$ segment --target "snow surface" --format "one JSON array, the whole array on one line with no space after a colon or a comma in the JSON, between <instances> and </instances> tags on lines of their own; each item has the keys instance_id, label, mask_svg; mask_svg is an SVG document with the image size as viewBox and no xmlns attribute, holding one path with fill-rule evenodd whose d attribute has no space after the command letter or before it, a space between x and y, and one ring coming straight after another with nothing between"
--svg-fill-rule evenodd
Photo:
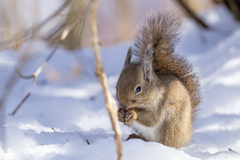
<instances>
[{"instance_id":1,"label":"snow surface","mask_svg":"<svg viewBox=\"0 0 240 160\"><path fill-rule=\"evenodd\" d=\"M0 139L0 159L9 160L32 160L36 159L53 160L69 159L70 160L116 159L114 135L106 108L104 104L104 98L102 94L101 87L94 75L94 62L92 50L86 49L73 53L60 48L49 62L44 70L39 76L36 86L32 86L32 80L28 80L20 79L14 89L5 106L5 110L4 117L0 117L5 124L0 128L1 133L5 133L4 138ZM123 159L127 160L142 159L147 160L151 159L172 160L197 160L201 159L206 160L240 160L240 111L240 28L231 15L229 15L225 9L219 6L212 10L202 14L204 18L211 26L215 26L219 30L204 31L199 29L194 22L187 20L185 24L184 36L178 47L178 52L187 57L199 73L201 80L203 97L203 102L199 107L199 111L194 126L195 129L192 143L187 147L179 149L171 148L155 142L146 142L137 139L135 140L124 141L128 135L132 133L132 129L120 123L123 134ZM110 88L113 95L115 94L115 86L123 64L130 42L107 48L101 50L105 68L109 81ZM1 51L0 56L0 87L3 88L19 57L18 53L11 51ZM48 49L46 45L39 42L35 49L32 59L22 72L26 75L31 74L44 60L52 49ZM56 83L50 80L47 75L47 71L54 68L64 75L64 82L60 82ZM80 78L71 78L68 74L71 68L80 61L84 68ZM29 98L22 106L15 116L9 116L8 113L11 113L30 90L32 94ZM229 148L237 152L228 151ZM86 139L89 141L90 145L87 144Z\"/></svg>"}]
</instances>

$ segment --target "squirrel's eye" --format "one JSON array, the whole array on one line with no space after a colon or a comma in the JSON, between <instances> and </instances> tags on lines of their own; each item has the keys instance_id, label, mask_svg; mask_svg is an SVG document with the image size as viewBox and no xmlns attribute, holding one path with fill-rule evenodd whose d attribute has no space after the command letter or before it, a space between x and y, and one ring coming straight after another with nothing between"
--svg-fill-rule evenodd
<instances>
[{"instance_id":1,"label":"squirrel's eye","mask_svg":"<svg viewBox=\"0 0 240 160\"><path fill-rule=\"evenodd\" d=\"M141 87L139 86L138 86L135 91L135 93L139 93L141 91Z\"/></svg>"}]
</instances>

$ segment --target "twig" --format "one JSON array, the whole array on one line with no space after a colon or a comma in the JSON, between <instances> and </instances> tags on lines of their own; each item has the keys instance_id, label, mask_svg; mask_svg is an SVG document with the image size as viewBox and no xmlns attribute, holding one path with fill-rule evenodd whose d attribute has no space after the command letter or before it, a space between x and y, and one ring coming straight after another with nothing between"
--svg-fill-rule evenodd
<instances>
[{"instance_id":1,"label":"twig","mask_svg":"<svg viewBox=\"0 0 240 160\"><path fill-rule=\"evenodd\" d=\"M90 145L90 141L89 143L88 139L86 139L87 144Z\"/></svg>"},{"instance_id":2,"label":"twig","mask_svg":"<svg viewBox=\"0 0 240 160\"><path fill-rule=\"evenodd\" d=\"M14 71L9 78L6 85L5 86L4 91L2 91L2 94L0 98L0 112L2 108L5 108L3 107L12 90L18 79L18 77ZM21 62L23 63L19 63L19 68L22 69L24 67L27 60L26 58L29 54L29 52L31 45L34 42L29 42L31 43L25 48L23 52L23 56L21 56L20 61Z\"/></svg>"},{"instance_id":3,"label":"twig","mask_svg":"<svg viewBox=\"0 0 240 160\"><path fill-rule=\"evenodd\" d=\"M233 150L230 148L229 147L229 151L231 151L237 153L237 152Z\"/></svg>"},{"instance_id":4,"label":"twig","mask_svg":"<svg viewBox=\"0 0 240 160\"><path fill-rule=\"evenodd\" d=\"M14 87L15 86L18 79L18 77L15 72L12 72L11 76L8 79L6 84L1 92L0 101L0 125L1 127L4 123L5 109L5 104L11 93ZM32 43L31 41L25 49L24 48L23 54L20 59L19 66L20 70L21 69L25 66L26 61L27 61L25 57L28 56L30 47L30 43L31 45ZM5 144L6 141L5 138L6 133L4 129L1 129L0 132L0 138L2 142L2 144ZM5 150L5 145L3 145L3 150Z\"/></svg>"},{"instance_id":5,"label":"twig","mask_svg":"<svg viewBox=\"0 0 240 160\"><path fill-rule=\"evenodd\" d=\"M232 13L235 17L236 20L239 21L240 21L240 5L239 0L230 0L232 1L226 0L222 0L221 3L223 3Z\"/></svg>"},{"instance_id":6,"label":"twig","mask_svg":"<svg viewBox=\"0 0 240 160\"><path fill-rule=\"evenodd\" d=\"M27 79L34 78L33 83L34 86L36 83L37 76L39 75L44 67L53 55L58 47L58 45L57 45L52 52L42 64L31 76L23 76L20 71L16 68L15 69L15 70L21 78ZM13 115L11 116L15 115L15 114L21 106L27 99L31 94L30 92L29 92L17 107L13 112L14 113L8 115Z\"/></svg>"},{"instance_id":7,"label":"twig","mask_svg":"<svg viewBox=\"0 0 240 160\"><path fill-rule=\"evenodd\" d=\"M26 76L22 75L20 71L15 68L16 71L20 77L25 79L29 79L33 78L34 79L33 81L33 85L37 84L36 83L37 78L38 76L41 72L44 67L53 55L59 46L61 42L62 41L66 38L72 28L76 25L78 21L82 19L83 15L82 14L78 16L75 20L71 21L71 23L62 31L60 39L53 51L51 53L38 69L31 75L30 76ZM87 6L87 7L84 8L83 13L84 13L88 10L89 6L88 8L89 3ZM55 16L59 14L61 12L57 12L54 14ZM46 19L46 22L43 22L43 24L39 26L43 26L47 21ZM63 6L67 6L65 5L67 4L63 5ZM91 2L90 0L89 4ZM50 16L53 17L53 16L54 15ZM47 18L50 19L52 18Z\"/></svg>"},{"instance_id":8,"label":"twig","mask_svg":"<svg viewBox=\"0 0 240 160\"><path fill-rule=\"evenodd\" d=\"M20 103L16 108L11 114L8 114L14 116L15 114L21 106L28 98L31 94L31 92L29 92Z\"/></svg>"},{"instance_id":9,"label":"twig","mask_svg":"<svg viewBox=\"0 0 240 160\"><path fill-rule=\"evenodd\" d=\"M182 1L184 0L176 0L185 10L189 16L193 18L199 25L206 29L210 29L210 27L204 22L199 18L198 18L194 12Z\"/></svg>"},{"instance_id":10,"label":"twig","mask_svg":"<svg viewBox=\"0 0 240 160\"><path fill-rule=\"evenodd\" d=\"M29 79L33 78L34 79L33 81L33 85L37 84L36 83L36 80L39 74L40 74L44 67L54 54L58 47L60 42L59 42L51 53L47 58L41 65L32 75L28 76L26 76L22 75L20 71L16 68L15 69L15 70L21 78L25 79Z\"/></svg>"},{"instance_id":11,"label":"twig","mask_svg":"<svg viewBox=\"0 0 240 160\"><path fill-rule=\"evenodd\" d=\"M231 33L231 32L225 30L217 27L210 26L207 24L200 18L196 15L197 14L193 12L195 11L192 11L188 5L183 2L183 0L174 0L177 2L184 8L186 13L192 18L194 19L199 26L205 29L214 31L218 33L219 34L227 35Z\"/></svg>"},{"instance_id":12,"label":"twig","mask_svg":"<svg viewBox=\"0 0 240 160\"><path fill-rule=\"evenodd\" d=\"M57 131L52 127L51 129L55 132Z\"/></svg>"},{"instance_id":13,"label":"twig","mask_svg":"<svg viewBox=\"0 0 240 160\"><path fill-rule=\"evenodd\" d=\"M62 41L67 37L70 31L77 23L82 17L82 15L81 15L77 17L79 18L77 19L76 19L69 24L69 26L62 31L60 39L57 44L53 51L51 53L47 58L41 65L32 75L28 76L26 76L22 75L20 71L16 68L15 69L15 70L20 77L25 79L29 79L33 78L33 85L37 84L36 83L37 78L39 74L40 74L44 67L48 62L54 54L57 49ZM69 0L59 9L51 16L42 23L42 24L38 26L39 28L39 29L51 19L60 13L62 9L68 5L67 2L71 2ZM83 11L83 12L87 12L85 11L90 7L86 7ZM86 6L89 6L91 1L90 1L88 5Z\"/></svg>"},{"instance_id":14,"label":"twig","mask_svg":"<svg viewBox=\"0 0 240 160\"><path fill-rule=\"evenodd\" d=\"M117 108L116 102L112 96L109 89L108 84L107 78L105 72L104 74L104 69L102 61L100 54L100 50L98 34L97 29L97 19L96 21L98 7L99 5L99 0L94 0L92 1L91 12L91 25L92 41L93 45L94 53L96 64L96 71L95 73L98 79L101 84L103 90L105 101L106 106L108 110L112 124L112 126L115 132L116 146L116 148L118 156L118 160L122 160L122 143L121 134L122 136L121 130L119 125L117 116L116 112Z\"/></svg>"}]
</instances>

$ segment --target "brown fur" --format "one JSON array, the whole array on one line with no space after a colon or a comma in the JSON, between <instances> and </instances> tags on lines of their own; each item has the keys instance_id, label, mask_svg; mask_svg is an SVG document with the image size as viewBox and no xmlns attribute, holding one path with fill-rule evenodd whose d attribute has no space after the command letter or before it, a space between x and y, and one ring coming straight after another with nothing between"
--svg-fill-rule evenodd
<instances>
[{"instance_id":1,"label":"brown fur","mask_svg":"<svg viewBox=\"0 0 240 160\"><path fill-rule=\"evenodd\" d=\"M192 73L192 67L185 59L174 53L174 48L177 38L179 26L180 25L177 19L168 13L159 13L155 16L150 17L147 21L147 25L145 26L137 32L135 40L135 54L139 59L135 62L131 62L132 53L132 49L130 46L125 62L124 67L121 73L116 87L117 91L117 97L119 104L118 116L120 121L129 126L133 127L140 136L147 141L155 141L171 147L179 148L187 145L191 141L192 131L192 121L195 108L200 102L199 86L196 74ZM136 92L137 86L141 86L141 92Z\"/></svg>"}]
</instances>

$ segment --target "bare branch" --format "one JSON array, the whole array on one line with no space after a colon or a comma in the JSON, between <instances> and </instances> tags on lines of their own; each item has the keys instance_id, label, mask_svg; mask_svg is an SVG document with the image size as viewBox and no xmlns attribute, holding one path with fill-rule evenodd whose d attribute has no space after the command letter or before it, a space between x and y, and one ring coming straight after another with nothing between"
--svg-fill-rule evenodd
<instances>
[{"instance_id":1,"label":"bare branch","mask_svg":"<svg viewBox=\"0 0 240 160\"><path fill-rule=\"evenodd\" d=\"M229 151L231 151L237 153L237 152L233 150L230 148L229 147Z\"/></svg>"},{"instance_id":2,"label":"bare branch","mask_svg":"<svg viewBox=\"0 0 240 160\"><path fill-rule=\"evenodd\" d=\"M183 0L174 0L177 2L181 5L187 14L201 27L205 29L215 31L219 34L227 35L230 34L230 31L227 31L223 29L217 27L211 26L210 26L207 24L200 18L196 15L197 14L193 12L195 11L191 10L191 8L186 4L185 4ZM201 40L203 40L203 41L205 40L201 37L200 36Z\"/></svg>"},{"instance_id":3,"label":"bare branch","mask_svg":"<svg viewBox=\"0 0 240 160\"><path fill-rule=\"evenodd\" d=\"M67 26L62 32L59 39L57 44L53 51L51 53L47 58L41 65L32 75L28 76L26 76L22 75L20 71L16 68L15 69L15 70L20 77L25 79L29 79L33 78L33 85L35 85L38 76L42 71L45 66L54 54L57 49L62 41L67 37L71 29L76 25L78 21L82 19L83 15L79 15L72 21ZM67 2L51 16L43 22L38 26L38 30L49 21L54 17L58 15L62 10L63 9L69 4L66 3L70 1L65 1ZM83 13L84 13L91 7L85 7L83 11ZM17 110L21 107L19 105L16 110ZM88 5L86 6L89 6L91 1L90 1ZM23 100L25 101L27 98ZM34 29L33 32L35 31Z\"/></svg>"},{"instance_id":4,"label":"bare branch","mask_svg":"<svg viewBox=\"0 0 240 160\"><path fill-rule=\"evenodd\" d=\"M26 76L22 75L20 71L15 67L15 70L16 72L19 76L20 77L24 79L27 79L34 78L32 74L31 76Z\"/></svg>"},{"instance_id":5,"label":"bare branch","mask_svg":"<svg viewBox=\"0 0 240 160\"><path fill-rule=\"evenodd\" d=\"M236 20L239 21L240 21L240 5L239 0L230 0L232 1L226 0L222 0L221 3L223 3L235 17Z\"/></svg>"},{"instance_id":6,"label":"bare branch","mask_svg":"<svg viewBox=\"0 0 240 160\"><path fill-rule=\"evenodd\" d=\"M31 94L31 92L29 92L20 103L16 108L11 114L8 114L14 116L15 114L21 106L28 98Z\"/></svg>"},{"instance_id":7,"label":"bare branch","mask_svg":"<svg viewBox=\"0 0 240 160\"><path fill-rule=\"evenodd\" d=\"M17 74L14 72L12 72L11 76L8 78L6 82L7 82L3 89L1 90L0 103L0 125L2 126L4 124L5 108L5 104L11 93L13 89L17 82L18 78ZM29 55L30 45L33 42L29 42L31 43L24 49L23 54L20 59L19 66L20 69L22 69L27 61L26 57ZM5 137L6 133L4 129L2 130L0 130L0 139L2 140L2 144L5 144Z\"/></svg>"},{"instance_id":8,"label":"bare branch","mask_svg":"<svg viewBox=\"0 0 240 160\"><path fill-rule=\"evenodd\" d=\"M51 129L55 132L57 131L52 127Z\"/></svg>"},{"instance_id":9,"label":"bare branch","mask_svg":"<svg viewBox=\"0 0 240 160\"><path fill-rule=\"evenodd\" d=\"M198 18L194 12L189 8L190 7L186 5L183 1L184 0L176 0L185 10L188 15L192 18L202 27L206 29L210 29L210 27L204 22L199 18Z\"/></svg>"},{"instance_id":10,"label":"bare branch","mask_svg":"<svg viewBox=\"0 0 240 160\"><path fill-rule=\"evenodd\" d=\"M92 41L93 45L94 53L96 64L96 75L101 84L103 90L105 101L106 106L108 110L112 124L112 126L115 132L116 146L116 148L118 156L118 160L122 160L122 142L121 135L122 135L120 127L118 121L117 114L117 107L115 99L112 96L109 89L108 84L107 77L105 73L104 74L104 69L102 61L100 54L100 50L98 34L97 29L97 12L99 4L99 0L94 0L92 1L91 12L91 23Z\"/></svg>"},{"instance_id":11,"label":"bare branch","mask_svg":"<svg viewBox=\"0 0 240 160\"><path fill-rule=\"evenodd\" d=\"M87 144L90 145L90 141L89 143L88 139L86 139Z\"/></svg>"},{"instance_id":12,"label":"bare branch","mask_svg":"<svg viewBox=\"0 0 240 160\"><path fill-rule=\"evenodd\" d=\"M16 71L20 77L25 79L29 79L33 78L34 79L33 82L34 86L36 84L36 80L38 76L41 72L44 67L53 55L59 46L61 42L62 41L67 37L71 29L76 25L78 21L82 19L83 15L84 14L80 14L80 15L75 18L77 19L75 19L68 24L67 25L64 30L63 29L60 37L59 37L60 39L57 44L53 51L52 52L42 64L32 75L28 76L26 76L22 75L20 71L15 68ZM39 29L45 24L52 18L59 14L61 10L60 9L64 9L63 8L65 5L66 7L68 0L62 7L51 16L40 25L38 27ZM84 13L90 8L88 7L90 3L84 8L83 13Z\"/></svg>"},{"instance_id":13,"label":"bare branch","mask_svg":"<svg viewBox=\"0 0 240 160\"><path fill-rule=\"evenodd\" d=\"M57 49L59 45L60 41L59 42L57 46L56 44L56 46L49 56L47 58L41 65L32 75L28 76L26 76L22 75L20 71L16 68L15 69L19 76L24 79L29 79L33 78L34 79L33 84L34 85L36 84L36 80L39 74L40 74L44 67L54 54Z\"/></svg>"}]
</instances>

